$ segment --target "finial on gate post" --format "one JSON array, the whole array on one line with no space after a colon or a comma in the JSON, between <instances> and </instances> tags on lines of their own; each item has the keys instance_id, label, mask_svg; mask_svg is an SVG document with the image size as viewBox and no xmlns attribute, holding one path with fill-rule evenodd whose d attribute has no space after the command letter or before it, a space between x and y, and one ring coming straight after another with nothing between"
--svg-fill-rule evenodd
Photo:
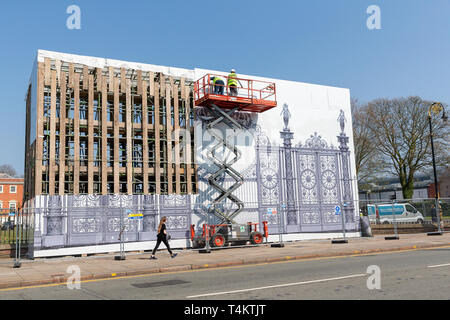
<instances>
[{"instance_id":1,"label":"finial on gate post","mask_svg":"<svg viewBox=\"0 0 450 320\"><path fill-rule=\"evenodd\" d=\"M345 117L344 111L341 108L339 116L337 120L340 122L341 132L342 133L344 133L345 129L345 122L347 121Z\"/></svg>"},{"instance_id":2,"label":"finial on gate post","mask_svg":"<svg viewBox=\"0 0 450 320\"><path fill-rule=\"evenodd\" d=\"M283 109L280 115L284 116L283 117L284 123L284 131L289 131L288 124L289 126L289 121L291 117L290 110L289 112L288 105L286 103L283 105Z\"/></svg>"}]
</instances>

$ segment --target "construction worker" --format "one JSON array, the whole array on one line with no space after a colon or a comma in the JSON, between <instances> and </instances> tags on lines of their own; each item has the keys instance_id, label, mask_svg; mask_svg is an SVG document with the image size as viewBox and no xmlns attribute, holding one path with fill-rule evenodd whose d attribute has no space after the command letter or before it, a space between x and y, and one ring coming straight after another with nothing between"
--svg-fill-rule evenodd
<instances>
[{"instance_id":1,"label":"construction worker","mask_svg":"<svg viewBox=\"0 0 450 320\"><path fill-rule=\"evenodd\" d=\"M224 95L224 88L225 84L224 80L220 77L216 76L211 77L211 79L213 81L214 89L214 94Z\"/></svg>"},{"instance_id":2,"label":"construction worker","mask_svg":"<svg viewBox=\"0 0 450 320\"><path fill-rule=\"evenodd\" d=\"M238 94L238 90L237 88L238 82L242 88L243 87L239 80L237 79L237 75L234 69L231 69L230 73L228 76L228 85L230 89L230 91L229 95L232 96L237 96Z\"/></svg>"}]
</instances>

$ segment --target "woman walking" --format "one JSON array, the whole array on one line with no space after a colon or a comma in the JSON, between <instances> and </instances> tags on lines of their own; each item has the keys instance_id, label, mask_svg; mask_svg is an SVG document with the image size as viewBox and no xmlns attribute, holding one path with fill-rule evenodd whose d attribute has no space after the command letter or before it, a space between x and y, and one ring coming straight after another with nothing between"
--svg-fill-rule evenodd
<instances>
[{"instance_id":1,"label":"woman walking","mask_svg":"<svg viewBox=\"0 0 450 320\"><path fill-rule=\"evenodd\" d=\"M157 242L155 248L154 248L151 256L150 259L156 259L155 254L157 250L161 243L162 242L165 244L172 258L174 258L177 254L172 253L169 244L167 240L167 234L165 222L167 221L167 217L162 217L158 227Z\"/></svg>"}]
</instances>

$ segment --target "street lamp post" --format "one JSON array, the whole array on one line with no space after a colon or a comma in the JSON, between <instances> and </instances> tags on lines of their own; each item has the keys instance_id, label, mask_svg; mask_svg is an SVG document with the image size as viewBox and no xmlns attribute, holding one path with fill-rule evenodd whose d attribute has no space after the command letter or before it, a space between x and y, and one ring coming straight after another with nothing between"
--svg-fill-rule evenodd
<instances>
[{"instance_id":1,"label":"street lamp post","mask_svg":"<svg viewBox=\"0 0 450 320\"><path fill-rule=\"evenodd\" d=\"M427 235L442 235L440 224L439 196L438 183L436 167L435 158L432 125L432 113L438 116L441 111L443 112L442 118L445 123L447 121L447 117L445 113L445 110L442 104L437 102L431 104L428 111L428 117L430 132L431 145L432 153L432 157L434 177L435 197L435 211L437 216L438 230L437 232L431 232Z\"/></svg>"}]
</instances>

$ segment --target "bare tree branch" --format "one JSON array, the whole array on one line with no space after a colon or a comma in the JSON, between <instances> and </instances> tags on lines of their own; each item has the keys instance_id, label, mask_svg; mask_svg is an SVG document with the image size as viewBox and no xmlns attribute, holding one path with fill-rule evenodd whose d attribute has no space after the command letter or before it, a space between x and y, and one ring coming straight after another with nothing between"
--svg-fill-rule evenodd
<instances>
[{"instance_id":1,"label":"bare tree branch","mask_svg":"<svg viewBox=\"0 0 450 320\"><path fill-rule=\"evenodd\" d=\"M384 168L376 172L384 174L391 173L398 176L402 187L404 198L411 198L414 186L414 175L430 168L432 162L428 110L431 102L423 100L419 97L389 99L377 99L362 107L355 108L354 115L354 128L356 128L354 135L358 177L360 180L360 173L364 172L365 161L369 158L376 159L377 168ZM443 167L448 166L449 160L449 130L440 119L432 119L433 135L437 165ZM361 174L361 178L367 178L368 174ZM368 148L363 150L360 148Z\"/></svg>"}]
</instances>

